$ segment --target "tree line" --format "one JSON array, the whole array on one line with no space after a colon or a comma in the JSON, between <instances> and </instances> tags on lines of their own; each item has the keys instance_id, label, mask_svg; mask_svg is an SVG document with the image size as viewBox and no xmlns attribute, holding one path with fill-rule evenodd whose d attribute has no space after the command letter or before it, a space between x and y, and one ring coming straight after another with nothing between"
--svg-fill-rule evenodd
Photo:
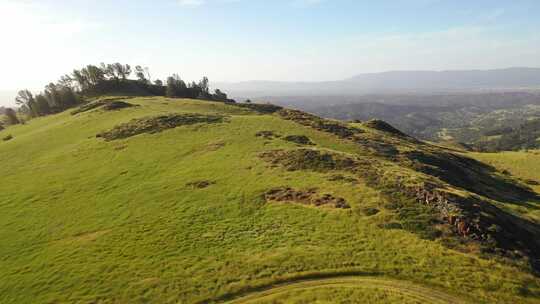
<instances>
[{"instance_id":1,"label":"tree line","mask_svg":"<svg viewBox=\"0 0 540 304\"><path fill-rule=\"evenodd\" d=\"M81 69L74 69L72 73L61 76L58 81L47 84L42 91L34 95L29 89L20 90L15 98L15 102L18 106L18 114L13 108L6 108L2 109L7 125L21 123L21 116L28 119L57 113L85 102L85 97L111 93L135 95L148 95L165 96L175 98L194 98L227 102L234 102L234 100L228 99L227 95L218 89L210 93L208 77L203 77L199 82L184 82L177 73L168 77L165 83L159 79L152 81L149 68L138 65L133 68L128 64L115 63L111 64L102 63L98 65L88 65ZM133 73L136 79L129 79Z\"/></svg>"}]
</instances>

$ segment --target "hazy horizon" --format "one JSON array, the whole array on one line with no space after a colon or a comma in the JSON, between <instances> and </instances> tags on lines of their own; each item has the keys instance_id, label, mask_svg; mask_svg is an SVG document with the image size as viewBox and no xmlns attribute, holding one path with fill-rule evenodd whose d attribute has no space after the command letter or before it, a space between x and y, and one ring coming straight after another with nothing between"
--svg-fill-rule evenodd
<instances>
[{"instance_id":1,"label":"hazy horizon","mask_svg":"<svg viewBox=\"0 0 540 304\"><path fill-rule=\"evenodd\" d=\"M511 2L491 1L460 2L441 0L406 0L377 2L336 0L282 0L276 1L212 0L117 1L113 3L102 0L89 3L66 1L0 0L0 34L7 48L3 48L0 63L5 71L0 78L0 90L14 91L23 88L40 88L76 68L102 62L119 62L150 67L151 77L163 79L172 73L179 73L182 78L194 81L206 75L214 82L235 82L248 80L295 81L326 81L344 79L358 74L400 70L452 70L493 69L517 66L540 67L540 35L536 30L540 25L540 20L528 16L540 8L540 2L528 0ZM147 26L146 19L152 19L152 26Z\"/></svg>"},{"instance_id":2,"label":"hazy horizon","mask_svg":"<svg viewBox=\"0 0 540 304\"><path fill-rule=\"evenodd\" d=\"M249 80L248 79L234 82L227 82L211 81L210 87L224 89L233 97L244 97L255 98L265 96L281 96L289 94L292 96L302 96L302 91L287 91L286 87L280 88L285 90L278 92L272 89L272 84L305 84L309 86L307 89L313 93L310 95L323 95L328 92L317 91L313 86L322 83L346 83L359 77L372 75L379 76L394 73L453 73L488 72L505 72L513 70L538 70L536 77L540 78L540 68L536 67L510 67L499 69L487 69L483 70L479 69L455 70L425 70L407 71L391 70L378 73L359 73L343 79L337 79L326 81L307 81L303 80L287 81L280 82L272 80L255 79ZM385 94L414 93L413 89L401 88L403 89L375 87L370 90L362 91L350 91L344 90L344 87L338 85L337 89L340 95L350 95ZM454 91L469 92L478 91L484 89L488 89L514 91L519 87L490 87L486 88L462 87L457 87L453 88L449 86L444 88L438 87L430 87L430 84L426 83L423 93L434 93L443 88L442 92L446 89L450 92ZM15 90L0 90L0 106L6 106L8 107L16 105L14 99L19 89ZM540 80L534 79L535 86L525 85L522 89L534 89L535 91L540 89ZM512 82L527 82L532 80L525 77L516 77ZM259 83L263 84L261 91L256 93L253 92ZM246 95L243 89L243 85L252 86ZM43 89L24 87L35 93ZM265 89L264 84L269 84L271 89ZM421 84L426 79L418 79ZM462 79L461 82L467 82L467 79ZM328 90L332 87L325 86ZM422 93L421 90L416 93Z\"/></svg>"}]
</instances>

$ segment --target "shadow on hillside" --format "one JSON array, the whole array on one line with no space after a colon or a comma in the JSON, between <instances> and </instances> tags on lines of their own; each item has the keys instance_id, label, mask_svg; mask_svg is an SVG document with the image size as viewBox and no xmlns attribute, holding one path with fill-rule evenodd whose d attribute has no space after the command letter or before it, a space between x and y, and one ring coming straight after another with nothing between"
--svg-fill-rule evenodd
<instances>
[{"instance_id":1,"label":"shadow on hillside","mask_svg":"<svg viewBox=\"0 0 540 304\"><path fill-rule=\"evenodd\" d=\"M509 177L504 176L497 171L494 167L470 158L457 154L445 152L431 152L413 151L405 154L406 158L413 162L414 169L436 177L449 184L500 202L514 204L524 206L535 209L540 209L535 203L540 203L540 196L528 187ZM533 204L527 202L534 202Z\"/></svg>"}]
</instances>

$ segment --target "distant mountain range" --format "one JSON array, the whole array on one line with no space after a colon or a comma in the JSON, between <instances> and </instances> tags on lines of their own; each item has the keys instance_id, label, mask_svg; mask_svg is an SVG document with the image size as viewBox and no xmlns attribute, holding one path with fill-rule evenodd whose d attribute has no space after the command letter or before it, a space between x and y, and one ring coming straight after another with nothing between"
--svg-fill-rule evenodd
<instances>
[{"instance_id":1,"label":"distant mountain range","mask_svg":"<svg viewBox=\"0 0 540 304\"><path fill-rule=\"evenodd\" d=\"M233 97L252 97L298 95L308 96L321 95L354 95L378 93L422 93L470 91L540 89L540 68L506 68L508 69L447 71L395 71L376 73L360 74L351 78L337 81L311 82L248 81L233 83L229 82L215 83L214 86L226 91Z\"/></svg>"}]
</instances>

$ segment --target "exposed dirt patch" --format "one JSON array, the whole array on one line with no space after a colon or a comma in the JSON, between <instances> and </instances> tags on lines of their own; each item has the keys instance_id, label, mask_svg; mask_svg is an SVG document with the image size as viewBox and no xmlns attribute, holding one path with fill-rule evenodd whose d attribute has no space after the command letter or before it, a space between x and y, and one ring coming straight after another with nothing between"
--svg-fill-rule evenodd
<instances>
[{"instance_id":1,"label":"exposed dirt patch","mask_svg":"<svg viewBox=\"0 0 540 304\"><path fill-rule=\"evenodd\" d=\"M349 157L334 152L302 148L303 149L289 150L275 150L263 152L259 155L261 158L275 166L281 166L290 171L305 170L311 170L320 172L324 172L332 170L344 170L353 168L356 164L356 161Z\"/></svg>"},{"instance_id":2,"label":"exposed dirt patch","mask_svg":"<svg viewBox=\"0 0 540 304\"><path fill-rule=\"evenodd\" d=\"M197 189L203 189L215 184L215 182L213 181L203 180L201 181L196 181L186 184L186 186Z\"/></svg>"},{"instance_id":3,"label":"exposed dirt patch","mask_svg":"<svg viewBox=\"0 0 540 304\"><path fill-rule=\"evenodd\" d=\"M108 131L100 133L96 136L103 138L108 141L126 138L140 134L147 133L151 134L185 125L190 125L203 123L207 124L220 123L224 122L225 118L224 116L214 115L205 115L192 113L194 114L172 114L153 117L149 117L138 119L134 119L126 123L119 125Z\"/></svg>"},{"instance_id":4,"label":"exposed dirt patch","mask_svg":"<svg viewBox=\"0 0 540 304\"><path fill-rule=\"evenodd\" d=\"M127 102L121 101L112 101L103 105L102 109L108 111L120 110L121 109L133 107L137 107L139 105L135 105Z\"/></svg>"},{"instance_id":5,"label":"exposed dirt patch","mask_svg":"<svg viewBox=\"0 0 540 304\"><path fill-rule=\"evenodd\" d=\"M303 145L314 145L314 144L307 136L301 135L289 135L284 138L284 140L298 144Z\"/></svg>"},{"instance_id":6,"label":"exposed dirt patch","mask_svg":"<svg viewBox=\"0 0 540 304\"><path fill-rule=\"evenodd\" d=\"M335 197L330 194L319 194L316 189L310 189L303 191L285 187L280 188L275 188L268 191L264 194L264 196L267 202L273 202L296 203L307 205L320 206L327 206L340 209L349 209L350 205L343 198Z\"/></svg>"},{"instance_id":7,"label":"exposed dirt patch","mask_svg":"<svg viewBox=\"0 0 540 304\"><path fill-rule=\"evenodd\" d=\"M302 125L311 127L318 130L334 134L341 138L350 138L356 134L365 132L356 128L350 127L340 122L321 118L311 114L296 110L282 109L278 113L282 118L296 122Z\"/></svg>"},{"instance_id":8,"label":"exposed dirt patch","mask_svg":"<svg viewBox=\"0 0 540 304\"><path fill-rule=\"evenodd\" d=\"M278 134L273 131L260 131L255 134L256 137L260 137L266 139L273 139L281 137L282 136Z\"/></svg>"}]
</instances>

